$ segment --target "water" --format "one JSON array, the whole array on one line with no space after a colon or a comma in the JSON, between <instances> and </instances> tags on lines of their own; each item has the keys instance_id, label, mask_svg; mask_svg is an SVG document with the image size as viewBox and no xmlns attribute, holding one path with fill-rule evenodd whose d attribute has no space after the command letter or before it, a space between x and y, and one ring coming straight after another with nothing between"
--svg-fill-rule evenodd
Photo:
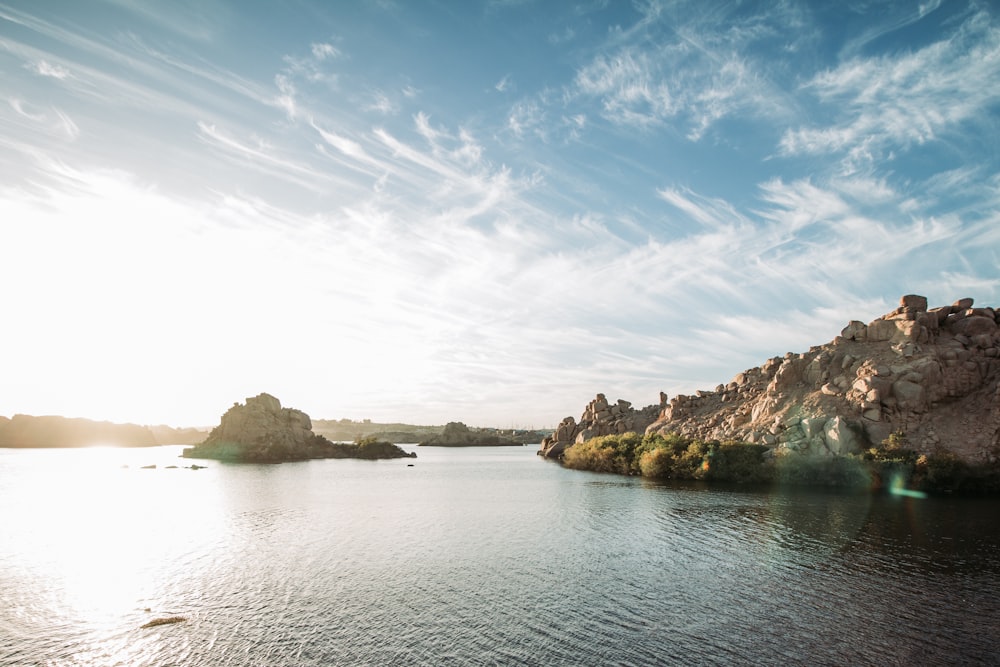
<instances>
[{"instance_id":1,"label":"water","mask_svg":"<svg viewBox=\"0 0 1000 667\"><path fill-rule=\"evenodd\" d=\"M0 450L0 665L465 665L998 664L1000 657L1000 501L977 499L922 499L654 484L647 481L566 470L535 456L535 448L418 449L417 460L369 461L331 460L269 466L209 464L207 470L165 469L192 463L178 458L179 447L135 450ZM183 615L185 622L141 629L151 619Z\"/></svg>"}]
</instances>

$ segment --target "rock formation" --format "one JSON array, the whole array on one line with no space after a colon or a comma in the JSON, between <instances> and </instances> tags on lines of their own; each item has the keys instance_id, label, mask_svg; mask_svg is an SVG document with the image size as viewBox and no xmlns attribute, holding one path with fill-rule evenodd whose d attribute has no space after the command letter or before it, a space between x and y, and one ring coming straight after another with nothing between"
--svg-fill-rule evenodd
<instances>
[{"instance_id":1,"label":"rock formation","mask_svg":"<svg viewBox=\"0 0 1000 667\"><path fill-rule=\"evenodd\" d=\"M653 405L637 410L627 401L620 399L614 404L609 403L604 394L599 394L587 405L578 423L571 415L562 420L552 435L543 439L539 454L551 458L559 458L568 446L594 437L632 432L644 432L648 426L656 420L666 402L666 395L661 392L659 405Z\"/></svg>"},{"instance_id":2,"label":"rock formation","mask_svg":"<svg viewBox=\"0 0 1000 667\"><path fill-rule=\"evenodd\" d=\"M498 436L495 432L469 429L463 422L448 422L440 435L432 437L419 443L420 446L468 447L479 446L522 446L524 441Z\"/></svg>"},{"instance_id":3,"label":"rock formation","mask_svg":"<svg viewBox=\"0 0 1000 667\"><path fill-rule=\"evenodd\" d=\"M901 298L899 307L867 324L852 320L832 342L811 348L808 352L771 358L761 365L738 374L727 384L689 396L677 396L667 402L662 394L659 414L644 428L651 433L676 433L706 440L733 440L764 444L779 453L798 452L816 455L843 455L879 445L892 435L915 451L927 453L945 449L969 463L995 463L1000 454L1000 311L990 307L974 307L972 298L960 299L951 305L928 309L926 297L910 295ZM539 453L558 458L565 447L582 438L603 434L600 430L589 432L568 418ZM584 414L585 419L604 403L595 399ZM617 427L639 431L642 420L636 420L635 428Z\"/></svg>"},{"instance_id":4,"label":"rock formation","mask_svg":"<svg viewBox=\"0 0 1000 667\"><path fill-rule=\"evenodd\" d=\"M312 432L310 417L302 411L290 408L282 408L278 399L266 393L247 398L245 404L236 403L222 416L220 425L214 428L204 442L183 452L184 457L217 459L238 462L272 463L325 458L385 458L416 457L391 444L374 441L351 444L336 444Z\"/></svg>"}]
</instances>

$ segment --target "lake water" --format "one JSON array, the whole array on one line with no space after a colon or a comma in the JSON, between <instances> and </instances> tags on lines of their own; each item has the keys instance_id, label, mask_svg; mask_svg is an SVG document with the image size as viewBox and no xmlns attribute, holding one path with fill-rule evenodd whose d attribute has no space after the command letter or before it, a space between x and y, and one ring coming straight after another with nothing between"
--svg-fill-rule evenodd
<instances>
[{"instance_id":1,"label":"lake water","mask_svg":"<svg viewBox=\"0 0 1000 667\"><path fill-rule=\"evenodd\" d=\"M192 463L178 458L180 448L0 451L0 665L683 665L704 664L896 665L1000 664L1000 501L977 499L928 499L654 484L647 481L568 470L535 456L535 448L417 449L419 458L388 461L330 460L268 466L207 463L207 470L165 469ZM152 619L183 615L185 622L142 629Z\"/></svg>"}]
</instances>

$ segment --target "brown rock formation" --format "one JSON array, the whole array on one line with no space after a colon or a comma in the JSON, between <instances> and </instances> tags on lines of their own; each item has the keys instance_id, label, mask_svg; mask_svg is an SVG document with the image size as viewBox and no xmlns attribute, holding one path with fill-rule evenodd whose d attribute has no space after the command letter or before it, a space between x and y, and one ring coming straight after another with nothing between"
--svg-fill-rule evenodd
<instances>
[{"instance_id":1,"label":"brown rock formation","mask_svg":"<svg viewBox=\"0 0 1000 667\"><path fill-rule=\"evenodd\" d=\"M578 422L571 416L564 418L552 435L544 438L538 454L550 458L559 458L566 448L577 442L582 442L593 437L631 432L642 432L657 419L666 400L666 394L660 393L661 405L653 405L637 410L627 401L620 399L614 404L609 403L604 394L599 394L587 406Z\"/></svg>"},{"instance_id":2,"label":"brown rock formation","mask_svg":"<svg viewBox=\"0 0 1000 667\"><path fill-rule=\"evenodd\" d=\"M734 440L765 444L777 450L824 455L849 454L883 442L892 433L900 434L909 448L926 453L945 448L969 463L995 462L1000 455L1000 313L991 307L973 308L973 299L961 299L950 306L928 309L925 296L908 295L901 298L899 307L866 325L853 320L828 344L812 347L808 352L771 358L759 367L748 369L714 391L700 391L694 396L677 396L664 405L657 418L648 425L647 432L672 432L707 440ZM563 423L545 455L558 456L572 438L584 435L570 420Z\"/></svg>"},{"instance_id":3,"label":"brown rock formation","mask_svg":"<svg viewBox=\"0 0 1000 667\"><path fill-rule=\"evenodd\" d=\"M282 408L278 399L265 393L246 399L246 404L235 403L222 417L220 425L213 429L206 440L195 447L184 450L183 455L189 458L205 458L239 462L273 463L323 458L384 458L415 457L394 445L370 439L354 444L336 444L312 432L310 417L302 411L290 408Z\"/></svg>"}]
</instances>

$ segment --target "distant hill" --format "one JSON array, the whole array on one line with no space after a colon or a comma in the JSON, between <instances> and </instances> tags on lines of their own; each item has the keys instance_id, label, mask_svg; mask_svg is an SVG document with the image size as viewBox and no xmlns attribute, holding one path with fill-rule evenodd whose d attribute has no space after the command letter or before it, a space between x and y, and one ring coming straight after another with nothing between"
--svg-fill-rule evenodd
<instances>
[{"instance_id":1,"label":"distant hill","mask_svg":"<svg viewBox=\"0 0 1000 667\"><path fill-rule=\"evenodd\" d=\"M444 429L443 425L428 426L399 423L377 423L370 420L356 421L348 419L335 420L321 419L313 419L312 428L314 432L333 441L351 442L374 436L378 439L396 443L417 443L442 433Z\"/></svg>"},{"instance_id":2,"label":"distant hill","mask_svg":"<svg viewBox=\"0 0 1000 667\"><path fill-rule=\"evenodd\" d=\"M446 425L416 425L400 423L377 423L369 420L355 421L349 419L333 420L316 419L312 421L313 431L331 440L338 441L355 441L362 438L373 437L395 443L427 443L445 434ZM520 443L535 444L540 443L544 437L551 434L552 430L502 429L483 427L473 429L479 438L493 438L493 444L506 440L514 440Z\"/></svg>"},{"instance_id":3,"label":"distant hill","mask_svg":"<svg viewBox=\"0 0 1000 667\"><path fill-rule=\"evenodd\" d=\"M460 447L493 446L519 446L532 443L540 443L545 434L535 431L509 431L505 432L489 428L483 428L471 429L461 422L450 422L445 427L442 434L420 442L419 446Z\"/></svg>"},{"instance_id":4,"label":"distant hill","mask_svg":"<svg viewBox=\"0 0 1000 667\"><path fill-rule=\"evenodd\" d=\"M144 426L128 423L122 424L78 418L70 418L59 416L36 416L17 414L12 418L0 417L0 448L66 448L105 445L129 447L142 447L166 444L189 444L204 439L206 432L191 428L178 429L166 426Z\"/></svg>"}]
</instances>

